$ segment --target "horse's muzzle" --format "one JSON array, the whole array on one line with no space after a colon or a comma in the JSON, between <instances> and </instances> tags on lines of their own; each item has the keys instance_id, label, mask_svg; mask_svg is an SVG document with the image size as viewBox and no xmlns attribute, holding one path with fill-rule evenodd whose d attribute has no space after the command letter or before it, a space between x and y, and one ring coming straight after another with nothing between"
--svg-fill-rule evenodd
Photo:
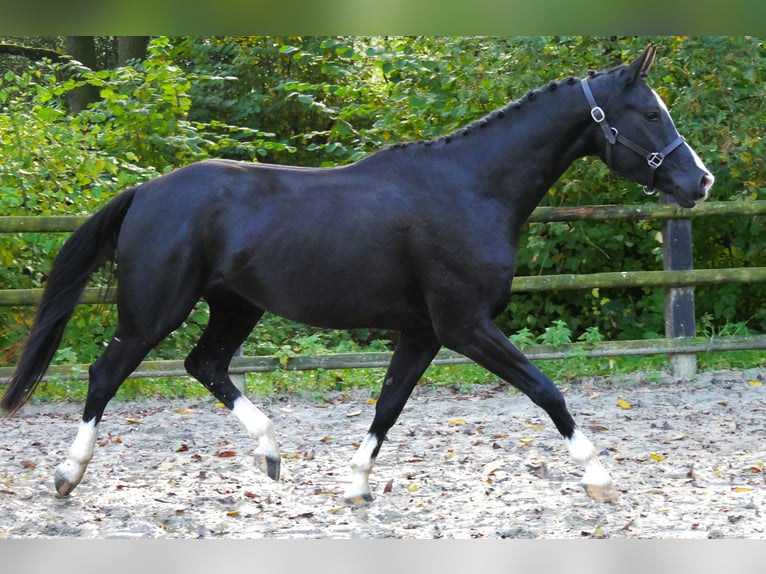
<instances>
[{"instance_id":1,"label":"horse's muzzle","mask_svg":"<svg viewBox=\"0 0 766 574\"><path fill-rule=\"evenodd\" d=\"M706 200L713 185L715 180L714 176L711 173L707 172L702 176L700 183L701 197L697 202L701 202Z\"/></svg>"}]
</instances>

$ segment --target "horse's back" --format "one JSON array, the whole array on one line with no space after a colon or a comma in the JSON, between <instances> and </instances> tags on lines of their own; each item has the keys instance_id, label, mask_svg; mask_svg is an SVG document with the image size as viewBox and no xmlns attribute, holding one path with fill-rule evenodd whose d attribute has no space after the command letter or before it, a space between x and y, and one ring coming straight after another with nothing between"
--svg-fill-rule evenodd
<instances>
[{"instance_id":1,"label":"horse's back","mask_svg":"<svg viewBox=\"0 0 766 574\"><path fill-rule=\"evenodd\" d=\"M129 283L133 289L145 289L148 283L162 285L162 290L196 289L202 297L206 291L219 290L234 292L273 313L312 324L337 327L376 326L395 328L425 321L425 303L419 296L413 234L424 233L416 195L391 178L376 179L348 168L295 168L214 160L186 166L145 184L138 192L121 231L118 248L120 283Z\"/></svg>"}]
</instances>

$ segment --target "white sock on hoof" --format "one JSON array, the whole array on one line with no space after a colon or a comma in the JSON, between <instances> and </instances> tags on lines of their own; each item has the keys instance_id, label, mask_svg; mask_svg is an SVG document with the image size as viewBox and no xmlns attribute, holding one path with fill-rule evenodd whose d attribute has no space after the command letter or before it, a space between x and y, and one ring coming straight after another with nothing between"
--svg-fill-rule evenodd
<instances>
[{"instance_id":1,"label":"white sock on hoof","mask_svg":"<svg viewBox=\"0 0 766 574\"><path fill-rule=\"evenodd\" d=\"M259 455L271 460L275 465L280 459L279 449L274 431L274 426L271 420L246 397L242 395L235 400L232 408L232 412L243 425L247 431L250 437L259 441L259 445L255 452L256 456ZM263 470L268 473L264 468Z\"/></svg>"},{"instance_id":2,"label":"white sock on hoof","mask_svg":"<svg viewBox=\"0 0 766 574\"><path fill-rule=\"evenodd\" d=\"M97 436L97 426L94 418L89 421L81 421L76 437L69 450L69 458L58 467L56 474L56 479L57 489L59 489L59 484L66 484L68 487L65 492L60 492L60 494L67 494L73 488L80 483L84 474L88 464L92 458Z\"/></svg>"},{"instance_id":3,"label":"white sock on hoof","mask_svg":"<svg viewBox=\"0 0 766 574\"><path fill-rule=\"evenodd\" d=\"M582 479L583 484L587 486L604 487L608 487L612 485L611 477L598 459L596 451L592 444L579 429L575 429L572 437L566 440L569 451L574 460L582 464L585 468L585 472Z\"/></svg>"},{"instance_id":4,"label":"white sock on hoof","mask_svg":"<svg viewBox=\"0 0 766 574\"><path fill-rule=\"evenodd\" d=\"M351 483L347 488L344 495L345 499L356 502L371 499L371 494L369 484L369 476L374 463L373 454L378 445L378 440L374 435L368 434L356 452L351 461Z\"/></svg>"}]
</instances>

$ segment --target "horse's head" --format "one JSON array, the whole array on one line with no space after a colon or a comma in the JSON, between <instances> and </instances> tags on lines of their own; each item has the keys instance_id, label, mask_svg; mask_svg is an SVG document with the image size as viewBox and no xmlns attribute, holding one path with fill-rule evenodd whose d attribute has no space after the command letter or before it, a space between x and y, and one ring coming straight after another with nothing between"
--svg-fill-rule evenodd
<instances>
[{"instance_id":1,"label":"horse's head","mask_svg":"<svg viewBox=\"0 0 766 574\"><path fill-rule=\"evenodd\" d=\"M715 179L695 152L677 131L667 107L659 96L646 82L646 75L654 59L656 48L650 47L631 64L619 67L609 73L599 77L598 98L603 98L602 107L597 104L590 86L591 81L596 90L595 80L582 80L583 91L591 107L591 115L601 129L596 128L598 143L596 148L600 156L612 170L622 176L645 186L650 193L654 188L673 196L680 206L691 207L706 199Z\"/></svg>"}]
</instances>

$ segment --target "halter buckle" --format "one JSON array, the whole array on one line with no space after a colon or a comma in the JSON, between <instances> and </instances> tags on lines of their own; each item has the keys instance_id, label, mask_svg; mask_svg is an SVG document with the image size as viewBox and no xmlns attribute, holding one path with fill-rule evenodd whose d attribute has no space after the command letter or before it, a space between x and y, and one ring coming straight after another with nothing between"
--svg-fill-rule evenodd
<instances>
[{"instance_id":1,"label":"halter buckle","mask_svg":"<svg viewBox=\"0 0 766 574\"><path fill-rule=\"evenodd\" d=\"M600 123L605 121L606 117L605 113L601 107L595 105L590 112L592 117L595 122Z\"/></svg>"},{"instance_id":2,"label":"halter buckle","mask_svg":"<svg viewBox=\"0 0 766 574\"><path fill-rule=\"evenodd\" d=\"M655 152L650 154L647 158L647 162L650 167L655 170L660 167L663 162L664 157L660 152Z\"/></svg>"}]
</instances>

